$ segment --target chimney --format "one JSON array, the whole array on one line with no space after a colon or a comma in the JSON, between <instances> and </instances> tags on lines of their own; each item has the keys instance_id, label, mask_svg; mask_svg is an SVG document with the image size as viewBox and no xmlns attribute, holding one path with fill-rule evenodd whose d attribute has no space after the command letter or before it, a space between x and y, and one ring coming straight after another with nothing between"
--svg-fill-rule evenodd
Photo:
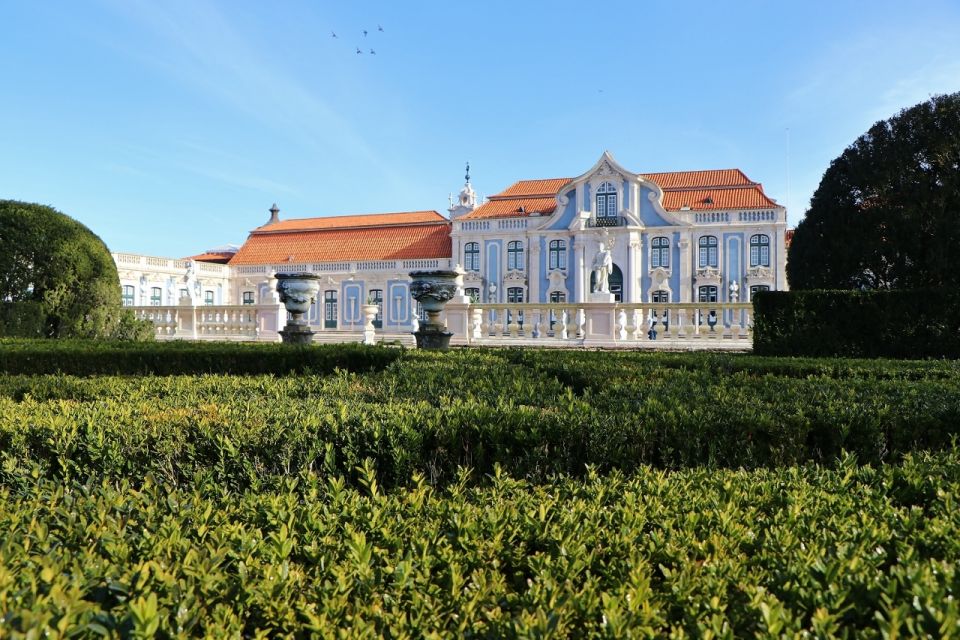
<instances>
[{"instance_id":1,"label":"chimney","mask_svg":"<svg viewBox=\"0 0 960 640\"><path fill-rule=\"evenodd\" d=\"M267 224L271 224L279 222L279 208L275 202L270 209L271 216Z\"/></svg>"}]
</instances>

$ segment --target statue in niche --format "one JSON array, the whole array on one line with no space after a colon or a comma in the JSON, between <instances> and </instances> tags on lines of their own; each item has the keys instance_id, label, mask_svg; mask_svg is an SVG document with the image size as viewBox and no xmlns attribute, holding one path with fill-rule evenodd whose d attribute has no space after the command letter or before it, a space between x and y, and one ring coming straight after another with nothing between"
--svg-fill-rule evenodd
<instances>
[{"instance_id":1,"label":"statue in niche","mask_svg":"<svg viewBox=\"0 0 960 640\"><path fill-rule=\"evenodd\" d=\"M609 293L609 284L608 280L613 266L611 253L606 247L605 243L601 241L599 244L599 249L593 260L592 266L595 277L595 285L594 292Z\"/></svg>"}]
</instances>

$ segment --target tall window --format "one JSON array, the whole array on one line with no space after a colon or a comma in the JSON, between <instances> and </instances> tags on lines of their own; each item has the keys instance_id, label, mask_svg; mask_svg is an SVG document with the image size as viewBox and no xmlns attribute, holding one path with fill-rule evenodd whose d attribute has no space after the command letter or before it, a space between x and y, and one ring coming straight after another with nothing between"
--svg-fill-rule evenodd
<instances>
[{"instance_id":1,"label":"tall window","mask_svg":"<svg viewBox=\"0 0 960 640\"><path fill-rule=\"evenodd\" d=\"M206 290L204 296L204 301L206 305L214 305L214 292L211 290Z\"/></svg>"},{"instance_id":2,"label":"tall window","mask_svg":"<svg viewBox=\"0 0 960 640\"><path fill-rule=\"evenodd\" d=\"M769 291L770 287L767 285L754 285L750 287L750 299L752 302L757 292L764 291Z\"/></svg>"},{"instance_id":3,"label":"tall window","mask_svg":"<svg viewBox=\"0 0 960 640\"><path fill-rule=\"evenodd\" d=\"M655 237L652 239L651 258L651 266L655 268L660 267L665 268L669 268L669 240L665 237Z\"/></svg>"},{"instance_id":4,"label":"tall window","mask_svg":"<svg viewBox=\"0 0 960 640\"><path fill-rule=\"evenodd\" d=\"M566 302L566 294L563 292L555 292L550 293L549 301L554 304ZM549 318L549 325L551 330L553 329L556 322L560 319L562 313L558 314L551 308Z\"/></svg>"},{"instance_id":5,"label":"tall window","mask_svg":"<svg viewBox=\"0 0 960 640\"><path fill-rule=\"evenodd\" d=\"M698 302L705 303L713 303L717 302L718 288L719 287L710 285L711 286L703 286L699 287L698 296Z\"/></svg>"},{"instance_id":6,"label":"tall window","mask_svg":"<svg viewBox=\"0 0 960 640\"><path fill-rule=\"evenodd\" d=\"M750 267L762 266L769 267L770 263L769 247L770 243L769 236L764 234L752 235L750 241Z\"/></svg>"},{"instance_id":7,"label":"tall window","mask_svg":"<svg viewBox=\"0 0 960 640\"><path fill-rule=\"evenodd\" d=\"M566 242L563 240L552 240L549 244L549 269L553 270L557 269L562 270L566 269Z\"/></svg>"},{"instance_id":8,"label":"tall window","mask_svg":"<svg viewBox=\"0 0 960 640\"><path fill-rule=\"evenodd\" d=\"M255 301L254 298L254 292L250 291L244 291L242 295L242 303L245 305L253 305Z\"/></svg>"},{"instance_id":9,"label":"tall window","mask_svg":"<svg viewBox=\"0 0 960 640\"><path fill-rule=\"evenodd\" d=\"M507 303L524 303L524 289L521 287L509 287L507 290ZM524 318L522 310L517 313L517 323L522 329ZM508 325L512 320L512 311L508 311Z\"/></svg>"},{"instance_id":10,"label":"tall window","mask_svg":"<svg viewBox=\"0 0 960 640\"><path fill-rule=\"evenodd\" d=\"M464 295L470 299L471 303L475 303L480 301L480 289L475 287L469 287L464 289Z\"/></svg>"},{"instance_id":11,"label":"tall window","mask_svg":"<svg viewBox=\"0 0 960 640\"><path fill-rule=\"evenodd\" d=\"M699 239L699 267L703 268L707 267L718 268L718 244L716 236L704 236Z\"/></svg>"},{"instance_id":12,"label":"tall window","mask_svg":"<svg viewBox=\"0 0 960 640\"><path fill-rule=\"evenodd\" d=\"M383 295L383 291L379 289L370 289L368 296L368 304L376 304L378 308L377 314L373 321L374 328L382 328Z\"/></svg>"},{"instance_id":13,"label":"tall window","mask_svg":"<svg viewBox=\"0 0 960 640\"><path fill-rule=\"evenodd\" d=\"M465 244L464 251L464 268L468 271L480 271L480 254L479 243L475 242L470 242Z\"/></svg>"},{"instance_id":14,"label":"tall window","mask_svg":"<svg viewBox=\"0 0 960 640\"><path fill-rule=\"evenodd\" d=\"M335 329L337 325L338 310L337 309L337 290L326 290L324 293L324 327Z\"/></svg>"},{"instance_id":15,"label":"tall window","mask_svg":"<svg viewBox=\"0 0 960 640\"><path fill-rule=\"evenodd\" d=\"M669 292L664 290L657 290L652 293L652 303L669 303Z\"/></svg>"},{"instance_id":16,"label":"tall window","mask_svg":"<svg viewBox=\"0 0 960 640\"><path fill-rule=\"evenodd\" d=\"M618 213L617 200L617 191L613 184L609 182L603 182L597 190L596 201L596 218L598 219L598 224L602 224L599 220L604 218L608 219L617 217Z\"/></svg>"},{"instance_id":17,"label":"tall window","mask_svg":"<svg viewBox=\"0 0 960 640\"><path fill-rule=\"evenodd\" d=\"M151 293L150 302L151 306L160 306L162 302L162 288L158 287L151 287Z\"/></svg>"},{"instance_id":18,"label":"tall window","mask_svg":"<svg viewBox=\"0 0 960 640\"><path fill-rule=\"evenodd\" d=\"M524 253L522 242L518 241L510 241L507 246L507 270L522 270L525 268Z\"/></svg>"},{"instance_id":19,"label":"tall window","mask_svg":"<svg viewBox=\"0 0 960 640\"><path fill-rule=\"evenodd\" d=\"M131 285L124 285L122 289L122 306L133 306L135 299L135 287Z\"/></svg>"}]
</instances>

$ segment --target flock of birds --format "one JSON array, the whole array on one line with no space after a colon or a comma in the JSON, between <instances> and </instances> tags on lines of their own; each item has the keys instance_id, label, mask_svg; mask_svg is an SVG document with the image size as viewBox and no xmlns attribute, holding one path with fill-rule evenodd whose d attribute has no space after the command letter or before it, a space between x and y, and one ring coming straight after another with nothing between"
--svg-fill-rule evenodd
<instances>
[{"instance_id":1,"label":"flock of birds","mask_svg":"<svg viewBox=\"0 0 960 640\"><path fill-rule=\"evenodd\" d=\"M356 46L356 54L360 55L364 54L362 47ZM364 38L368 38L369 31L365 29L361 31ZM331 31L331 37L334 39L339 39L339 37L335 31ZM376 55L376 51L372 48L369 48L369 55ZM385 32L382 26L378 24L377 29L378 32Z\"/></svg>"}]
</instances>

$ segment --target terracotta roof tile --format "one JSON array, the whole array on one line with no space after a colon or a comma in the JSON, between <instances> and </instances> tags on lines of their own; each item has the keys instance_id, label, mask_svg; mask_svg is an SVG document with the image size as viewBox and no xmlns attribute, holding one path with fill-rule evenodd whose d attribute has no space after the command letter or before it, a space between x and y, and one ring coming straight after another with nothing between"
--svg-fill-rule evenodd
<instances>
[{"instance_id":1,"label":"terracotta roof tile","mask_svg":"<svg viewBox=\"0 0 960 640\"><path fill-rule=\"evenodd\" d=\"M222 264L228 263L233 256L235 252L204 252L204 253L183 258L183 260L191 260L203 262L210 262Z\"/></svg>"},{"instance_id":2,"label":"terracotta roof tile","mask_svg":"<svg viewBox=\"0 0 960 640\"><path fill-rule=\"evenodd\" d=\"M333 262L355 260L382 260L436 258L447 258L451 257L450 222L436 214L442 221L410 224L382 223L375 226L366 223L371 216L348 216L350 226L319 228L314 227L277 229L277 225L268 225L252 232L245 243L230 261L230 265L320 262Z\"/></svg>"},{"instance_id":3,"label":"terracotta roof tile","mask_svg":"<svg viewBox=\"0 0 960 640\"><path fill-rule=\"evenodd\" d=\"M726 169L722 170L709 170L687 171L640 174L645 178L657 183L663 189L697 188L730 186L742 186L755 184L750 180L738 169Z\"/></svg>"},{"instance_id":4,"label":"terracotta roof tile","mask_svg":"<svg viewBox=\"0 0 960 640\"><path fill-rule=\"evenodd\" d=\"M298 230L313 230L337 228L351 228L403 224L430 223L446 222L448 220L436 211L417 211L413 212L380 213L281 220L272 224L267 224L257 228L256 231L267 231L272 232Z\"/></svg>"},{"instance_id":5,"label":"terracotta roof tile","mask_svg":"<svg viewBox=\"0 0 960 640\"><path fill-rule=\"evenodd\" d=\"M759 186L750 186L741 188L732 188L728 187L713 189L687 190L664 190L663 207L668 210L679 210L686 206L693 210L732 209L766 208L778 206L767 197Z\"/></svg>"},{"instance_id":6,"label":"terracotta roof tile","mask_svg":"<svg viewBox=\"0 0 960 640\"><path fill-rule=\"evenodd\" d=\"M509 217L524 217L532 214L545 215L552 213L557 205L555 197L546 197L544 198L517 198L493 200L482 205L462 218L467 219L483 219Z\"/></svg>"},{"instance_id":7,"label":"terracotta roof tile","mask_svg":"<svg viewBox=\"0 0 960 640\"><path fill-rule=\"evenodd\" d=\"M490 200L501 198L520 197L543 196L555 196L560 189L571 180L568 178L557 178L553 179L522 180L515 183L502 192L493 196L490 196Z\"/></svg>"}]
</instances>

